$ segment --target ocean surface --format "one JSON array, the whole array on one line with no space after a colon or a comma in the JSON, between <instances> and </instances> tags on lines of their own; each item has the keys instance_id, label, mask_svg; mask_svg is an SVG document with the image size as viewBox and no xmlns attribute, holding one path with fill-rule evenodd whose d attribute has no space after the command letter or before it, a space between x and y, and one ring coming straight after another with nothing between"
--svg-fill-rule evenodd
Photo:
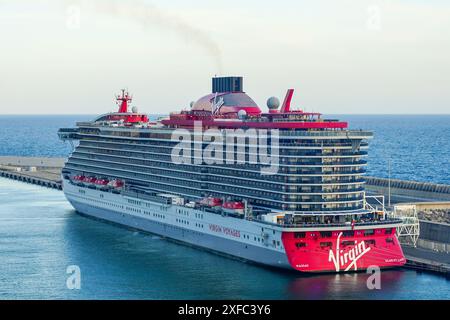
<instances>
[{"instance_id":1,"label":"ocean surface","mask_svg":"<svg viewBox=\"0 0 450 320\"><path fill-rule=\"evenodd\" d=\"M450 184L450 115L330 115L330 117L348 121L350 128L370 130L374 132L374 138L370 141L370 145L367 170L369 175L380 177L388 177L389 161L391 168L391 177L400 179ZM0 116L0 155L45 156L66 157L71 151L69 144L59 141L56 132L61 127L73 127L77 121L90 120L95 116L83 115L59 116Z\"/></svg>"},{"instance_id":2,"label":"ocean surface","mask_svg":"<svg viewBox=\"0 0 450 320\"><path fill-rule=\"evenodd\" d=\"M63 192L0 178L0 299L292 299L450 299L450 283L443 276L402 269L383 271L381 275L381 290L369 290L366 285L368 274L364 273L313 276L271 269L222 257L211 253L172 242L159 237L116 226L77 215L64 197ZM375 138L371 141L369 175L387 177L387 163L390 158L393 177L401 179L450 183L449 169L450 149L450 116L335 116L350 122L350 127L374 130ZM71 150L69 145L59 141L56 134L59 127L72 127L76 121L89 120L92 116L0 116L0 155L43 156L67 157ZM67 285L68 266L78 266L81 274L81 289L70 290Z\"/></svg>"},{"instance_id":3,"label":"ocean surface","mask_svg":"<svg viewBox=\"0 0 450 320\"><path fill-rule=\"evenodd\" d=\"M381 271L381 290L368 290L366 283L369 275L365 273L317 275L306 275L263 267L230 259L197 249L175 243L153 235L138 232L77 215L66 200L62 192L6 179L0 177L0 299L388 299L450 299L450 282L440 275L421 273L404 269ZM80 271L80 289L68 289L68 266L77 266Z\"/></svg>"}]
</instances>

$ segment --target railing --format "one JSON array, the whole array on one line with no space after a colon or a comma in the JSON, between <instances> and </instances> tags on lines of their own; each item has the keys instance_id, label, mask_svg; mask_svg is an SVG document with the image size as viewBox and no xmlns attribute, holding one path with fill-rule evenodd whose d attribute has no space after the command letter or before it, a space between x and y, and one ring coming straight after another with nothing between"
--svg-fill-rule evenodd
<instances>
[{"instance_id":1,"label":"railing","mask_svg":"<svg viewBox=\"0 0 450 320\"><path fill-rule=\"evenodd\" d=\"M144 200L147 200L167 205L171 204L171 200L167 198L149 194L148 193L131 190L124 190L120 193L124 196L126 196Z\"/></svg>"},{"instance_id":2,"label":"railing","mask_svg":"<svg viewBox=\"0 0 450 320\"><path fill-rule=\"evenodd\" d=\"M285 136L311 136L315 137L322 136L342 136L343 138L348 137L372 137L374 133L367 131L350 130L348 131L344 130L336 131L326 131L328 130L320 131L290 131L292 130L286 131L280 130L280 137Z\"/></svg>"},{"instance_id":3,"label":"railing","mask_svg":"<svg viewBox=\"0 0 450 320\"><path fill-rule=\"evenodd\" d=\"M108 147L109 150L125 151L134 152L141 151L146 154L163 154L170 155L171 150L175 147L173 145L151 144L132 141L124 143L122 142L102 140L84 140L82 147L101 148L107 147L106 145L113 145L115 148ZM314 153L306 151L303 148L301 153L297 152L292 152L289 150L282 149L277 155L280 159L303 158L353 158L367 156L367 151L353 152L343 152L331 154ZM252 153L247 146L243 152L239 151L234 152L235 155L258 155L258 153ZM190 149L193 151L203 152L203 148L194 148ZM361 164L366 164L366 160L362 160ZM157 153L148 151L148 150L157 151ZM355 162L354 163L350 162L349 164L359 164ZM272 155L269 151L268 156ZM323 163L327 165L331 163Z\"/></svg>"},{"instance_id":4,"label":"railing","mask_svg":"<svg viewBox=\"0 0 450 320\"><path fill-rule=\"evenodd\" d=\"M78 128L60 128L58 131L58 133L76 133L78 132Z\"/></svg>"},{"instance_id":5,"label":"railing","mask_svg":"<svg viewBox=\"0 0 450 320\"><path fill-rule=\"evenodd\" d=\"M371 138L373 135L373 133L369 131L357 130L349 130L345 129L343 130L324 130L318 131L296 130L279 130L281 139L283 137L295 136L302 137L300 136L315 137L320 137L324 136L333 137L341 137L345 138L358 137ZM100 124L93 122L86 121L76 122L76 126L83 127L103 127ZM128 127L122 126L125 128L130 129L151 130L152 132L167 133L167 129L155 128L138 128ZM328 121L331 122L336 122L334 121Z\"/></svg>"},{"instance_id":6,"label":"railing","mask_svg":"<svg viewBox=\"0 0 450 320\"><path fill-rule=\"evenodd\" d=\"M361 175L365 173L366 169L351 169L351 167L363 167L363 164L359 164L353 165L354 164L335 165L335 167L339 167L339 170L321 170L320 167L329 168L329 166L323 166L319 165L313 166L307 165L277 164L280 169L277 173L277 175L302 176L314 176L319 177L340 176ZM142 152L120 149L122 150L113 149L109 149L117 152L118 153L96 152L90 152L93 154L100 154L105 157L125 157L145 161L147 163L152 162L156 162L159 164L167 164L167 168L171 167L171 166L179 168L194 166L201 166L196 164L174 164L167 154L161 155L154 155L153 158L132 157L132 154L136 153L141 154L146 154L149 152ZM264 164L254 165L256 164L246 164L238 170L260 173ZM236 164L227 164L225 163L221 165L203 165L204 167L231 170L236 170ZM101 149L93 147L81 145L80 148L84 148ZM88 159L95 159L93 158L85 158ZM113 161L103 160L106 161L111 162Z\"/></svg>"},{"instance_id":7,"label":"railing","mask_svg":"<svg viewBox=\"0 0 450 320\"><path fill-rule=\"evenodd\" d=\"M318 228L341 227L351 227L351 222L345 223L332 223L328 224L322 223L312 223L290 224L279 224L261 220L257 219L247 218L249 220L256 221L258 222L275 226L291 228ZM363 222L354 224L355 227L362 226L390 225L391 224L401 224L403 220L395 218L391 218L384 220L379 220L371 222Z\"/></svg>"}]
</instances>

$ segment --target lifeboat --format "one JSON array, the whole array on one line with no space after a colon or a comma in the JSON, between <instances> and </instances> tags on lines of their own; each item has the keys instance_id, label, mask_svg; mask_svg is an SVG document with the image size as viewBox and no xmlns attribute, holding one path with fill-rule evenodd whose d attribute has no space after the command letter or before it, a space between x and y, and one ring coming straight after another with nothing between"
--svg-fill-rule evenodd
<instances>
[{"instance_id":1,"label":"lifeboat","mask_svg":"<svg viewBox=\"0 0 450 320\"><path fill-rule=\"evenodd\" d=\"M83 180L84 183L91 184L95 184L95 183L97 179L94 177L85 177Z\"/></svg>"},{"instance_id":2,"label":"lifeboat","mask_svg":"<svg viewBox=\"0 0 450 320\"><path fill-rule=\"evenodd\" d=\"M103 187L107 186L109 182L107 179L98 179L93 183L98 186Z\"/></svg>"},{"instance_id":3,"label":"lifeboat","mask_svg":"<svg viewBox=\"0 0 450 320\"><path fill-rule=\"evenodd\" d=\"M81 175L75 175L75 177L74 175L72 179L75 180L73 181L83 182L85 177Z\"/></svg>"},{"instance_id":4,"label":"lifeboat","mask_svg":"<svg viewBox=\"0 0 450 320\"><path fill-rule=\"evenodd\" d=\"M124 186L124 182L121 180L112 180L108 182L107 185L108 186L112 188L119 189L123 187Z\"/></svg>"},{"instance_id":5,"label":"lifeboat","mask_svg":"<svg viewBox=\"0 0 450 320\"><path fill-rule=\"evenodd\" d=\"M206 198L201 199L199 203L201 205L211 207L220 207L222 204L222 200L219 198L210 197L206 197Z\"/></svg>"},{"instance_id":6,"label":"lifeboat","mask_svg":"<svg viewBox=\"0 0 450 320\"><path fill-rule=\"evenodd\" d=\"M229 202L224 202L222 206L223 211L227 213L238 214L244 214L245 206L243 202L233 201L227 201Z\"/></svg>"}]
</instances>

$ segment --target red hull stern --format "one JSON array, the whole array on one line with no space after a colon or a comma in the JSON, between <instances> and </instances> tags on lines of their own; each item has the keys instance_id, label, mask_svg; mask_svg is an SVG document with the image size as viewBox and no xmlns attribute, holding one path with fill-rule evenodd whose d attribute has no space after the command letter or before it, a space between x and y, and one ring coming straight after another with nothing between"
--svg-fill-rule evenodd
<instances>
[{"instance_id":1,"label":"red hull stern","mask_svg":"<svg viewBox=\"0 0 450 320\"><path fill-rule=\"evenodd\" d=\"M380 229L345 231L317 231L295 232L283 232L282 239L290 265L296 270L306 272L346 272L364 270L371 266L376 266L380 268L386 268L402 266L406 263L401 247L395 234L395 228L389 228L387 229Z\"/></svg>"}]
</instances>

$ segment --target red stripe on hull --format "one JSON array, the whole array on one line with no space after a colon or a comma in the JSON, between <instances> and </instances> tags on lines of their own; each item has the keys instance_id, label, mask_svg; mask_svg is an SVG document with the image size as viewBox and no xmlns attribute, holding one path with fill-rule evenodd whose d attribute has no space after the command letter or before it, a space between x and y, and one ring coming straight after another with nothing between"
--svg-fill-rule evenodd
<instances>
[{"instance_id":1,"label":"red stripe on hull","mask_svg":"<svg viewBox=\"0 0 450 320\"><path fill-rule=\"evenodd\" d=\"M339 128L344 129L348 127L347 122L274 122L263 122L241 121L231 121L209 120L187 120L171 119L169 120L161 120L161 123L168 126L178 126L190 128L194 126L195 121L199 121L203 127L235 128L281 129L337 129Z\"/></svg>"},{"instance_id":2,"label":"red stripe on hull","mask_svg":"<svg viewBox=\"0 0 450 320\"><path fill-rule=\"evenodd\" d=\"M283 232L282 237L283 244L290 264L295 270L306 272L347 272L367 269L370 266L377 266L381 268L396 267L404 265L406 261L394 230L387 234L385 229L375 229L372 234L364 234L365 230L345 231L334 231L326 233L317 231L297 232Z\"/></svg>"}]
</instances>

